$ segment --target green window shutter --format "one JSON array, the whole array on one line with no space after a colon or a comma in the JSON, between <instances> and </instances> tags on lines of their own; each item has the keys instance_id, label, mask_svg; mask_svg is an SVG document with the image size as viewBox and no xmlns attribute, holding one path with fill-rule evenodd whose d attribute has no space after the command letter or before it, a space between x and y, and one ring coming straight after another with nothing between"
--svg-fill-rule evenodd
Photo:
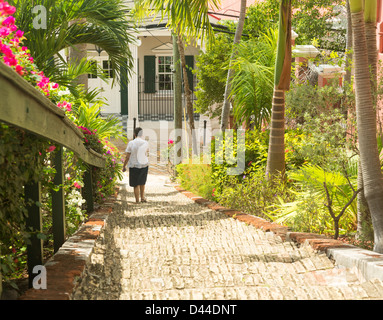
<instances>
[{"instance_id":1,"label":"green window shutter","mask_svg":"<svg viewBox=\"0 0 383 320\"><path fill-rule=\"evenodd\" d=\"M187 72L189 84L191 90L194 91L194 80L193 82L194 77L192 71L193 68L194 70L194 56L186 55L188 56L185 56Z\"/></svg>"},{"instance_id":2,"label":"green window shutter","mask_svg":"<svg viewBox=\"0 0 383 320\"><path fill-rule=\"evenodd\" d=\"M144 92L147 93L155 93L155 89L156 69L156 57L154 56L145 56L144 59Z\"/></svg>"}]
</instances>

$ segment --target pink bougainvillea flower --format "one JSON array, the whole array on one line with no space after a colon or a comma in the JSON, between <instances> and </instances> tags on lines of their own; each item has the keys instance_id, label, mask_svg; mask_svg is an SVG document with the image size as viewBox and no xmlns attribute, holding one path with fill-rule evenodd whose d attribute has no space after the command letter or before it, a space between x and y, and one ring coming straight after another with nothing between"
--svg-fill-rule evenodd
<instances>
[{"instance_id":1,"label":"pink bougainvillea flower","mask_svg":"<svg viewBox=\"0 0 383 320\"><path fill-rule=\"evenodd\" d=\"M11 15L15 13L16 12L16 8L10 5L6 2L0 1L0 15Z\"/></svg>"},{"instance_id":2,"label":"pink bougainvillea flower","mask_svg":"<svg viewBox=\"0 0 383 320\"><path fill-rule=\"evenodd\" d=\"M1 27L0 30L0 37L3 37L4 38L8 36L11 32L11 30L9 28L5 27Z\"/></svg>"},{"instance_id":3,"label":"pink bougainvillea flower","mask_svg":"<svg viewBox=\"0 0 383 320\"><path fill-rule=\"evenodd\" d=\"M16 58L12 57L4 57L3 59L5 64L9 66L14 66L18 65L18 62Z\"/></svg>"},{"instance_id":4,"label":"pink bougainvillea flower","mask_svg":"<svg viewBox=\"0 0 383 320\"><path fill-rule=\"evenodd\" d=\"M57 89L59 86L60 85L56 83L55 82L52 86L53 89Z\"/></svg>"},{"instance_id":5,"label":"pink bougainvillea flower","mask_svg":"<svg viewBox=\"0 0 383 320\"><path fill-rule=\"evenodd\" d=\"M18 30L17 32L16 30L15 37L18 38L22 38L24 36L24 32L20 30Z\"/></svg>"},{"instance_id":6,"label":"pink bougainvillea flower","mask_svg":"<svg viewBox=\"0 0 383 320\"><path fill-rule=\"evenodd\" d=\"M9 27L15 24L15 18L12 16L11 16L7 17L7 18L3 20L2 25L6 27Z\"/></svg>"},{"instance_id":7,"label":"pink bougainvillea flower","mask_svg":"<svg viewBox=\"0 0 383 320\"><path fill-rule=\"evenodd\" d=\"M47 151L50 152L54 151L56 148L57 147L53 145L49 147Z\"/></svg>"},{"instance_id":8,"label":"pink bougainvillea flower","mask_svg":"<svg viewBox=\"0 0 383 320\"><path fill-rule=\"evenodd\" d=\"M15 69L18 74L23 75L24 71L23 73L23 67L21 65L17 65Z\"/></svg>"},{"instance_id":9,"label":"pink bougainvillea flower","mask_svg":"<svg viewBox=\"0 0 383 320\"><path fill-rule=\"evenodd\" d=\"M171 144L175 143L174 142L174 141L170 139L168 142L168 145Z\"/></svg>"},{"instance_id":10,"label":"pink bougainvillea flower","mask_svg":"<svg viewBox=\"0 0 383 320\"><path fill-rule=\"evenodd\" d=\"M77 182L74 182L74 186L78 189L81 189L81 185Z\"/></svg>"},{"instance_id":11,"label":"pink bougainvillea flower","mask_svg":"<svg viewBox=\"0 0 383 320\"><path fill-rule=\"evenodd\" d=\"M11 48L10 47L10 46L3 44L1 44L0 47L0 52L4 53L5 56L11 58L15 57L15 55L13 53Z\"/></svg>"}]
</instances>

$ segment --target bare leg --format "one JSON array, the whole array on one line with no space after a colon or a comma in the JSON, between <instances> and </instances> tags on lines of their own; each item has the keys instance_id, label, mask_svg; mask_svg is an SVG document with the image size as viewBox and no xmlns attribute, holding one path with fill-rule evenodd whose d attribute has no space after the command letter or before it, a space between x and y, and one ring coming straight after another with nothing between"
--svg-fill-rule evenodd
<instances>
[{"instance_id":1,"label":"bare leg","mask_svg":"<svg viewBox=\"0 0 383 320\"><path fill-rule=\"evenodd\" d=\"M140 190L140 186L136 186L135 188L134 186L134 193L136 201L136 203L139 203L139 196Z\"/></svg>"},{"instance_id":2,"label":"bare leg","mask_svg":"<svg viewBox=\"0 0 383 320\"><path fill-rule=\"evenodd\" d=\"M139 186L140 188L140 194L142 203L144 201L146 201L145 194L144 196L145 190L145 185L141 185Z\"/></svg>"}]
</instances>

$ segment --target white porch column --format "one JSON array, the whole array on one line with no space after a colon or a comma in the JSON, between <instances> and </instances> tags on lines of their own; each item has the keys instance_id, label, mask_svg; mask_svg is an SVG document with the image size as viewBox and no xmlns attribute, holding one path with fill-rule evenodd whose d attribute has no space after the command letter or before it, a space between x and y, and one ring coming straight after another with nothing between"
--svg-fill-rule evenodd
<instances>
[{"instance_id":1,"label":"white porch column","mask_svg":"<svg viewBox=\"0 0 383 320\"><path fill-rule=\"evenodd\" d=\"M136 126L140 126L138 124L138 47L139 43L134 44L129 45L133 59L133 69L130 76L128 86L128 110L127 131L127 135L128 139L132 139L133 135L134 125L134 118L136 118Z\"/></svg>"}]
</instances>

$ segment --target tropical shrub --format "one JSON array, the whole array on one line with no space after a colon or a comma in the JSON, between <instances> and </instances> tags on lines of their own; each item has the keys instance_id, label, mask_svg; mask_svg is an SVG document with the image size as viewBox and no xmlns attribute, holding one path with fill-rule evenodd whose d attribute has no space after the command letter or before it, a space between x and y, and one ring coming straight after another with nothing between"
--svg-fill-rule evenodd
<instances>
[{"instance_id":1,"label":"tropical shrub","mask_svg":"<svg viewBox=\"0 0 383 320\"><path fill-rule=\"evenodd\" d=\"M208 113L213 117L221 116L221 106L212 108L213 106L222 104L224 95L229 61L232 49L232 39L227 35L219 34L215 37L214 41L207 44L205 52L200 52L196 59L196 68L195 73L198 80L195 93L197 99L195 103L196 111L203 114Z\"/></svg>"},{"instance_id":2,"label":"tropical shrub","mask_svg":"<svg viewBox=\"0 0 383 320\"><path fill-rule=\"evenodd\" d=\"M234 132L232 136L227 136L223 139L217 136L212 142L211 149L212 159L211 163L212 171L212 176L215 186L215 192L218 196L227 184L234 179L237 179L240 183L242 176L257 168L262 167L266 164L267 159L268 141L268 133L254 130L251 131L241 132L240 134L245 136L245 144L243 145L237 146L237 132ZM245 153L245 166L243 171L233 177L233 178L228 174L230 169L237 166L237 151ZM226 148L232 149L232 154L228 154L230 159L227 159Z\"/></svg>"},{"instance_id":3,"label":"tropical shrub","mask_svg":"<svg viewBox=\"0 0 383 320\"><path fill-rule=\"evenodd\" d=\"M291 201L292 194L287 183L273 183L273 181L265 179L265 167L259 167L252 170L247 174L242 176L238 182L238 178L231 176L219 195L216 196L219 203L227 207L238 210L250 214L262 217L267 217L267 212L271 210L278 204L280 200L287 202Z\"/></svg>"},{"instance_id":4,"label":"tropical shrub","mask_svg":"<svg viewBox=\"0 0 383 320\"><path fill-rule=\"evenodd\" d=\"M214 200L215 196L214 191L215 191L214 182L212 178L211 170L211 166L207 164L199 164L183 163L176 166L177 173L177 177L182 187L206 199Z\"/></svg>"},{"instance_id":5,"label":"tropical shrub","mask_svg":"<svg viewBox=\"0 0 383 320\"><path fill-rule=\"evenodd\" d=\"M68 88L72 94L77 94L81 91L77 85L76 78L82 74L93 73L92 64L85 58L79 64L68 62L61 52L77 45L87 43L101 47L108 55L111 61L111 65L116 75L116 79L119 79L121 70L132 71L133 61L129 48L129 44L134 42L133 32L134 26L131 9L123 0L86 0L76 1L54 0L9 0L10 3L19 9L14 14L15 23L25 32L25 44L29 49L36 61L38 68L60 85ZM43 13L37 15L33 9L37 6L43 6L46 10L46 16L42 17ZM72 68L71 64L77 65ZM66 71L72 69L70 73Z\"/></svg>"},{"instance_id":6,"label":"tropical shrub","mask_svg":"<svg viewBox=\"0 0 383 320\"><path fill-rule=\"evenodd\" d=\"M101 203L105 201L107 197L113 195L115 191L117 180L123 178L122 174L122 170L121 155L116 147L108 140L104 139L103 142L104 146L103 153L102 153L106 159L106 163L105 167L101 168L94 168L92 173L93 183L94 198L96 202Z\"/></svg>"},{"instance_id":7,"label":"tropical shrub","mask_svg":"<svg viewBox=\"0 0 383 320\"><path fill-rule=\"evenodd\" d=\"M330 234L334 232L340 231L340 234L347 234L356 230L357 215L356 200L347 205L349 201L353 198L357 188L357 166L355 161L349 163L344 172L332 172L326 171L319 166L309 165L305 165L295 172L289 173L289 178L293 180L295 184L295 197L294 201L286 201L280 198L280 203L274 211L266 213L273 221L291 226L294 230L304 232L325 233ZM337 231L334 225L334 218L330 215L328 206L331 206L331 210L338 216L344 208L344 214L340 216L339 227Z\"/></svg>"},{"instance_id":8,"label":"tropical shrub","mask_svg":"<svg viewBox=\"0 0 383 320\"><path fill-rule=\"evenodd\" d=\"M252 126L259 130L264 124L269 122L271 113L271 108L274 84L274 73L278 31L276 30L268 30L261 34L259 38L241 42L238 46L238 58L233 62L235 74L232 80L232 85L233 113L237 123L241 123L246 122L248 127Z\"/></svg>"}]
</instances>

